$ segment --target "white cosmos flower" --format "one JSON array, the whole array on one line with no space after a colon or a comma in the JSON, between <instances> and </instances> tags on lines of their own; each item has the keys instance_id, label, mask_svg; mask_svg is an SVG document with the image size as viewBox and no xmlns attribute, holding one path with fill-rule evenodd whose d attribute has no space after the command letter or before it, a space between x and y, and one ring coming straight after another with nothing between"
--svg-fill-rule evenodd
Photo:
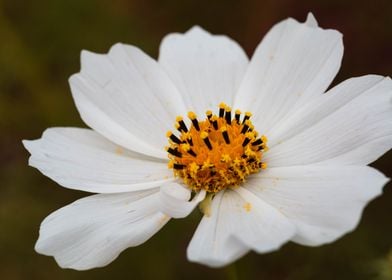
<instances>
[{"instance_id":1,"label":"white cosmos flower","mask_svg":"<svg viewBox=\"0 0 392 280\"><path fill-rule=\"evenodd\" d=\"M325 92L338 72L343 54L342 36L338 31L321 29L311 13L304 24L290 18L275 25L258 46L250 62L239 45L228 37L213 35L196 26L184 34L170 34L161 42L159 60L155 61L136 47L122 44L115 44L106 55L83 51L81 57L81 71L70 78L72 94L82 119L92 129L72 128L49 128L39 140L23 141L31 156L28 163L64 187L95 193L54 212L43 221L35 250L42 254L53 256L61 267L81 270L104 266L114 260L124 249L142 244L158 231L172 218L184 218L202 201L203 217L188 247L188 260L218 268L236 260L251 250L261 253L273 251L290 241L311 247L332 242L356 228L366 204L380 194L388 179L378 171L368 166L392 147L392 83L390 78L372 75L349 79ZM221 102L253 113L248 134L253 142L256 130L268 137L268 150L255 151L251 143L246 145L257 157L258 165L251 168L239 159L231 179L239 180L253 170L244 183L222 186L217 192L209 192L205 185L196 185L198 178L189 180L202 166L197 162L192 168L184 163L184 159L171 155L169 164L174 170L168 168L168 154L165 150L174 121L192 109L191 119L205 114L207 109L213 109ZM194 146L170 144L176 154L193 149L206 155L208 135L197 134L193 125ZM201 179L211 187L227 175L229 171L218 168ZM222 151L222 162L233 160L234 145L228 156ZM173 133L179 137L186 137L185 130ZM233 146L233 127L227 124ZM223 106L226 116L231 109ZM190 129L191 121L184 123ZM220 127L222 136L226 128Z\"/></svg>"}]
</instances>

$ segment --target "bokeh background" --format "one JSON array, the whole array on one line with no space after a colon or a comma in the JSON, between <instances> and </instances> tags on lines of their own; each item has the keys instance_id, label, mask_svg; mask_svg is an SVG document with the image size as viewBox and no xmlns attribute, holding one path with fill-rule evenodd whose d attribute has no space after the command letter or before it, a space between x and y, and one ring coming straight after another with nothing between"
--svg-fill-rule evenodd
<instances>
[{"instance_id":1,"label":"bokeh background","mask_svg":"<svg viewBox=\"0 0 392 280\"><path fill-rule=\"evenodd\" d=\"M238 41L250 56L262 37L274 23L290 16L303 21L308 11L314 12L321 26L340 30L344 34L345 52L342 68L334 83L350 77L371 73L392 75L392 1L351 1L333 0L309 1L236 1L232 0L212 1L189 1L185 0L159 1L136 1L115 0L111 1L51 0L0 0L0 279L244 279L392 279L392 184L387 186L382 197L378 198L367 207L358 228L335 243L315 248L304 247L291 243L284 246L280 251L263 255L251 253L233 265L222 269L212 269L186 261L186 247L200 218L198 210L188 219L172 221L157 235L142 246L126 250L117 260L107 267L84 272L60 269L52 258L36 254L33 247L38 235L39 224L47 214L87 194L62 188L27 165L28 154L21 145L21 140L38 138L45 128L55 126L84 126L73 104L67 80L71 74L79 71L79 54L82 49L105 53L113 43L122 42L137 45L153 57L157 57L160 40L167 33L184 31L197 23L213 33L226 34ZM379 159L373 166L392 177L392 152Z\"/></svg>"}]
</instances>

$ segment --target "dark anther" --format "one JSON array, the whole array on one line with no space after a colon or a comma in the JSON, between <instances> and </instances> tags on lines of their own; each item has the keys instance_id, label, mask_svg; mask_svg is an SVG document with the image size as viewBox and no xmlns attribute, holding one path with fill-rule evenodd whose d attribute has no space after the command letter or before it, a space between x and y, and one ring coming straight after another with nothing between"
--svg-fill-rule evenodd
<instances>
[{"instance_id":1,"label":"dark anther","mask_svg":"<svg viewBox=\"0 0 392 280\"><path fill-rule=\"evenodd\" d=\"M199 124L196 118L191 120L193 125L197 131L201 131L200 130Z\"/></svg>"},{"instance_id":2,"label":"dark anther","mask_svg":"<svg viewBox=\"0 0 392 280\"><path fill-rule=\"evenodd\" d=\"M222 118L224 117L225 108L222 108L222 106L219 110L219 117Z\"/></svg>"},{"instance_id":3,"label":"dark anther","mask_svg":"<svg viewBox=\"0 0 392 280\"><path fill-rule=\"evenodd\" d=\"M227 124L231 125L231 111L229 108L227 111L226 109L225 119L227 123Z\"/></svg>"},{"instance_id":4,"label":"dark anther","mask_svg":"<svg viewBox=\"0 0 392 280\"><path fill-rule=\"evenodd\" d=\"M240 123L240 114L236 112L235 115L235 119L238 124Z\"/></svg>"},{"instance_id":5,"label":"dark anther","mask_svg":"<svg viewBox=\"0 0 392 280\"><path fill-rule=\"evenodd\" d=\"M203 140L210 151L211 149L212 151L212 147L211 142L210 142L208 137L204 138Z\"/></svg>"},{"instance_id":6,"label":"dark anther","mask_svg":"<svg viewBox=\"0 0 392 280\"><path fill-rule=\"evenodd\" d=\"M184 169L185 165L181 164L174 163L173 166L174 169L179 170Z\"/></svg>"},{"instance_id":7,"label":"dark anther","mask_svg":"<svg viewBox=\"0 0 392 280\"><path fill-rule=\"evenodd\" d=\"M176 149L169 148L168 147L167 152L174 156L181 158L182 156L182 154Z\"/></svg>"},{"instance_id":8,"label":"dark anther","mask_svg":"<svg viewBox=\"0 0 392 280\"><path fill-rule=\"evenodd\" d=\"M229 136L227 130L223 130L225 131L222 131L222 134L224 139L226 143L226 144L230 144L230 141Z\"/></svg>"},{"instance_id":9,"label":"dark anther","mask_svg":"<svg viewBox=\"0 0 392 280\"><path fill-rule=\"evenodd\" d=\"M212 121L213 126L216 131L218 128L218 123L216 119Z\"/></svg>"},{"instance_id":10,"label":"dark anther","mask_svg":"<svg viewBox=\"0 0 392 280\"><path fill-rule=\"evenodd\" d=\"M183 120L181 120L178 122L179 126L179 130L181 131L188 132L188 130Z\"/></svg>"},{"instance_id":11,"label":"dark anther","mask_svg":"<svg viewBox=\"0 0 392 280\"><path fill-rule=\"evenodd\" d=\"M244 124L244 125L241 131L241 134L245 134L247 132L249 127L248 124Z\"/></svg>"},{"instance_id":12,"label":"dark anther","mask_svg":"<svg viewBox=\"0 0 392 280\"><path fill-rule=\"evenodd\" d=\"M251 115L249 114L245 114L242 124L243 124L248 120L250 119Z\"/></svg>"},{"instance_id":13,"label":"dark anther","mask_svg":"<svg viewBox=\"0 0 392 280\"><path fill-rule=\"evenodd\" d=\"M243 142L242 145L244 147L249 143L251 139L247 137L246 137Z\"/></svg>"},{"instance_id":14,"label":"dark anther","mask_svg":"<svg viewBox=\"0 0 392 280\"><path fill-rule=\"evenodd\" d=\"M256 141L252 142L252 144L250 145L255 146L262 144L263 142L261 138L257 139Z\"/></svg>"},{"instance_id":15,"label":"dark anther","mask_svg":"<svg viewBox=\"0 0 392 280\"><path fill-rule=\"evenodd\" d=\"M188 153L194 157L196 157L197 156L195 152L191 149L187 151L189 152Z\"/></svg>"},{"instance_id":16,"label":"dark anther","mask_svg":"<svg viewBox=\"0 0 392 280\"><path fill-rule=\"evenodd\" d=\"M177 144L181 144L182 142L176 135L172 134L171 133L170 138L173 142Z\"/></svg>"}]
</instances>

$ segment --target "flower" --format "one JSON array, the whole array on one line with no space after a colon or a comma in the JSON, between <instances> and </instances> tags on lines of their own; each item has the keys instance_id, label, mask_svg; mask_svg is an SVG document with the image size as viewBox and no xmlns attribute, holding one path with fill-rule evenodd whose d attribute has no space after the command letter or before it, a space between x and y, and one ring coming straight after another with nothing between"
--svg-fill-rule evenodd
<instances>
[{"instance_id":1,"label":"flower","mask_svg":"<svg viewBox=\"0 0 392 280\"><path fill-rule=\"evenodd\" d=\"M304 24L290 18L275 25L258 46L250 61L237 43L227 37L213 35L196 26L184 34L169 34L162 42L158 61L153 60L136 47L122 44L115 44L106 55L83 51L81 55L81 71L70 78L71 91L81 117L91 129L75 128L49 128L39 140L22 142L31 154L29 164L64 187L95 193L54 212L43 221L35 248L37 252L54 257L61 267L81 270L104 266L114 260L124 249L142 244L158 231L172 218L185 218L198 204L204 215L187 249L188 260L218 268L236 260L251 250L261 253L276 250L289 240L310 247L332 242L356 228L366 204L380 194L388 179L375 169L368 166L392 147L392 83L389 77L370 75L349 79L327 91L340 66L343 53L342 35L337 31L321 29L310 13Z\"/></svg>"}]
</instances>

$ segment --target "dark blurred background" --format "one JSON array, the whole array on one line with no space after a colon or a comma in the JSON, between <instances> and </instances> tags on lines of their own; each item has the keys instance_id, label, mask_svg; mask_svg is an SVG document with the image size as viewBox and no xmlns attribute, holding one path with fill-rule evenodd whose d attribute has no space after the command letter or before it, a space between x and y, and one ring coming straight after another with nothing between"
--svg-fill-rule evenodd
<instances>
[{"instance_id":1,"label":"dark blurred background","mask_svg":"<svg viewBox=\"0 0 392 280\"><path fill-rule=\"evenodd\" d=\"M62 188L42 175L36 170L27 166L28 154L21 145L21 140L38 138L45 128L55 126L84 126L73 103L67 81L71 74L79 71L79 55L82 48L98 52L106 52L113 43L122 42L137 45L153 57L157 57L160 40L167 33L184 31L197 23L213 33L226 34L238 41L250 56L262 37L274 23L290 16L303 21L308 11L312 11L322 27L339 29L344 35L345 53L342 68L335 83L351 77L371 73L392 75L392 1L351 1L333 0L311 1L236 1L232 0L214 1L141 1L130 1L120 0L106 1L0 0L0 228L0 279L217 279L392 279L392 192L390 183L384 190L384 195L371 203L366 209L358 229L333 244L315 248L305 247L290 243L277 252L260 256L252 252L233 265L223 269L213 269L187 262L186 257L186 247L201 216L197 211L188 219L172 221L158 234L142 246L126 250L117 260L107 267L85 272L59 269L53 258L36 254L33 248L41 220L51 212L87 194ZM390 152L373 165L391 177L392 153Z\"/></svg>"}]
</instances>

